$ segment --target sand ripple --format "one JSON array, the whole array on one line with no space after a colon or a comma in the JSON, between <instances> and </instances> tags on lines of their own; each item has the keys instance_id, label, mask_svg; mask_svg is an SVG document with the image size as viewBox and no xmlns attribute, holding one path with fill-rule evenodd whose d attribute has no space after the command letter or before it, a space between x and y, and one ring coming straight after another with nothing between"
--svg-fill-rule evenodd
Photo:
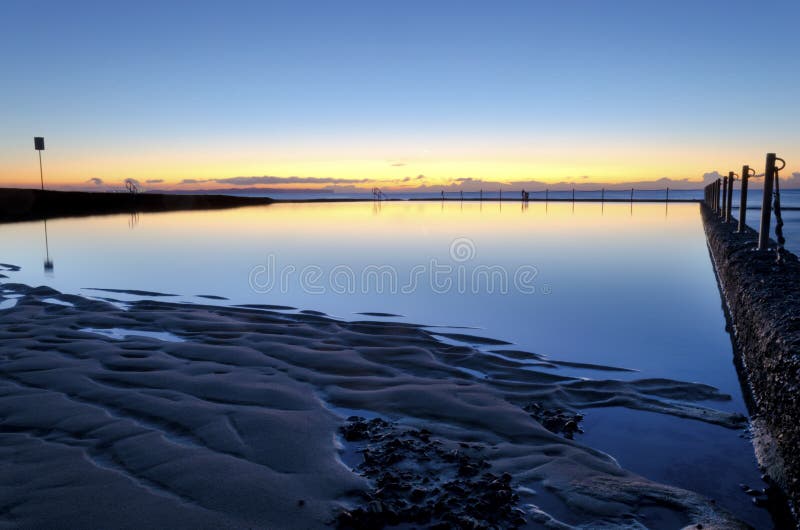
<instances>
[{"instance_id":1,"label":"sand ripple","mask_svg":"<svg viewBox=\"0 0 800 530\"><path fill-rule=\"evenodd\" d=\"M675 521L735 526L730 516L693 493L647 481L620 468L612 458L545 429L525 408L535 406L571 410L602 406L622 406L690 418L730 427L741 425L743 417L701 406L696 402L729 399L710 386L659 379L631 381L584 380L536 370L537 356L511 350L491 356L469 344L444 343L425 327L391 322L343 322L312 312L292 314L261 308L225 307L138 301L123 309L110 303L17 284L5 284L0 303L12 293L20 295L14 307L0 311L0 525L12 527L97 527L192 527L314 527L332 522L343 507L353 505L355 492L371 488L367 480L342 463L342 447L336 441L346 410L366 411L430 431L438 440L483 444L493 474L509 473L518 491L538 491L526 509L533 523L556 527L566 521L574 525L644 524L653 509L671 511ZM495 346L497 341L450 335L449 339Z\"/></svg>"}]
</instances>

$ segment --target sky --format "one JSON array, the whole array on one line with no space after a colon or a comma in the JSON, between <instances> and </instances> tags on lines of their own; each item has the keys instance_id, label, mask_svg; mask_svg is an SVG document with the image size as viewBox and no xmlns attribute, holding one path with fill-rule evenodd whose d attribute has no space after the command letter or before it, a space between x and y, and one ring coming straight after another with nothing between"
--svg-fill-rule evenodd
<instances>
[{"instance_id":1,"label":"sky","mask_svg":"<svg viewBox=\"0 0 800 530\"><path fill-rule=\"evenodd\" d=\"M232 188L250 186L427 188L495 183L618 185L655 181L689 187L700 184L704 174L738 172L745 163L763 172L765 152L776 152L788 162L783 174L800 183L800 43L797 33L800 2L672 1L435 1L147 2L64 2L4 0L0 10L0 186L39 186L39 167L32 136L45 136L44 169L47 186L110 189L131 178L150 189Z\"/></svg>"}]
</instances>

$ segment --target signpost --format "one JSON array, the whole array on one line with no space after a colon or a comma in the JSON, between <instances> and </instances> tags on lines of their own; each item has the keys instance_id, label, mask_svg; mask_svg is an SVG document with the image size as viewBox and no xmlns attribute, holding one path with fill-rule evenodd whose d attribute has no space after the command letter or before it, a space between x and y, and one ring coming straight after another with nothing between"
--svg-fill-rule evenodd
<instances>
[{"instance_id":1,"label":"signpost","mask_svg":"<svg viewBox=\"0 0 800 530\"><path fill-rule=\"evenodd\" d=\"M45 148L44 137L34 137L34 142L35 150L37 150L39 154L40 170L41 189L44 190L43 182L43 178L42 163L41 153Z\"/></svg>"}]
</instances>

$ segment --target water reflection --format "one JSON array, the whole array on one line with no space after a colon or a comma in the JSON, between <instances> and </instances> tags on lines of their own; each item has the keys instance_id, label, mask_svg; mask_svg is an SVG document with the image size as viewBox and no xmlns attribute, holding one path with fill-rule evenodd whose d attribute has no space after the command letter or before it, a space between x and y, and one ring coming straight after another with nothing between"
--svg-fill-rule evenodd
<instances>
[{"instance_id":1,"label":"water reflection","mask_svg":"<svg viewBox=\"0 0 800 530\"><path fill-rule=\"evenodd\" d=\"M46 256L44 262L43 268L46 274L52 275L54 270L54 264L50 257L49 248L49 244L47 222L47 218L43 219L45 244Z\"/></svg>"},{"instance_id":2,"label":"water reflection","mask_svg":"<svg viewBox=\"0 0 800 530\"><path fill-rule=\"evenodd\" d=\"M128 221L128 226L131 230L135 228L139 223L139 213L137 212L131 212Z\"/></svg>"},{"instance_id":3,"label":"water reflection","mask_svg":"<svg viewBox=\"0 0 800 530\"><path fill-rule=\"evenodd\" d=\"M46 284L67 292L84 294L87 287L130 289L186 295L207 294L227 297L226 304L270 304L317 310L342 318L363 318L355 314L368 311L406 315L396 319L428 324L479 328L476 334L513 342L512 347L570 361L634 368L636 372L612 374L614 378L667 378L708 383L733 396L731 401L713 405L737 412L744 408L715 278L709 258L698 205L647 203L632 204L549 201L546 194L544 204L504 207L480 201L437 201L278 204L220 211L153 213L141 224L131 215L60 219L44 222L46 263L51 262L47 229L57 230L54 252L60 259L59 278L49 277L41 270L41 229L39 223L0 224L0 238L4 243L2 261L23 266L11 280L34 285ZM324 280L339 265L359 272L371 267L391 267L402 279L411 277L415 267L436 263L452 268L453 288L441 291L425 279L408 292L389 293L370 289L339 294L327 282L322 292L303 289L296 274L267 292L256 292L248 281L254 267L267 264L272 254L277 267L293 267L299 272L315 266ZM535 270L532 293L510 288L507 292L458 290L459 266L470 272L480 267L499 267L504 271ZM620 427L611 418L592 427L597 440L609 440L611 454L618 443L606 435ZM651 430L667 429L654 414L644 414L625 428ZM717 428L708 428L690 442L698 447L708 446ZM744 462L753 455L737 445L729 455ZM644 468L651 479L673 481L659 469ZM470 241L465 253L453 253L454 240ZM690 483L703 477L686 467L683 478ZM604 379L610 375L583 370L581 376ZM578 369L557 368L554 373L578 374ZM662 450L663 461L680 457Z\"/></svg>"}]
</instances>

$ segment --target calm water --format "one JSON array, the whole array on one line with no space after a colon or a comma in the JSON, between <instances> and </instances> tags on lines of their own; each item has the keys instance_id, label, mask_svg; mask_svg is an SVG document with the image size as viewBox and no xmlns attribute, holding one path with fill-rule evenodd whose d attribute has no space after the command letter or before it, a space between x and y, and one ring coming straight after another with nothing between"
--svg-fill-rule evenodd
<instances>
[{"instance_id":1,"label":"calm water","mask_svg":"<svg viewBox=\"0 0 800 530\"><path fill-rule=\"evenodd\" d=\"M711 384L734 396L731 402L712 405L746 413L732 359L732 352L697 204L533 203L529 204L486 202L423 202L284 204L224 211L126 215L48 221L46 250L44 222L0 225L1 261L22 266L10 281L52 286L66 292L127 299L131 296L96 292L86 288L134 289L178 294L176 299L196 302L273 304L320 311L346 319L366 318L358 312L394 313L416 323L475 327L467 332L507 340L517 347L559 359L634 368L633 374L559 368L561 372L592 378L663 377ZM713 498L759 528L770 527L767 513L755 508L737 486L742 482L761 487L750 443L737 431L645 412L589 409L586 413L587 434L579 440L613 454L625 467L656 480L694 489ZM54 263L54 273L45 273L42 263L47 253ZM228 301L208 300L195 295L223 295Z\"/></svg>"},{"instance_id":2,"label":"calm water","mask_svg":"<svg viewBox=\"0 0 800 530\"><path fill-rule=\"evenodd\" d=\"M784 189L781 193L781 201L784 208L791 208L783 212L784 232L786 239L786 248L795 253L800 254L800 189ZM251 192L235 193L227 191L226 194L246 196L265 196L269 195L282 200L337 199L356 199L367 200L372 198L371 193L361 192L326 192L314 193L305 191L297 193L261 194ZM703 200L703 190L673 189L668 191L664 189L634 189L633 197L637 200L660 201L669 200ZM763 194L759 187L760 180L751 181L748 200L747 224L756 230L760 229L760 212ZM599 190L575 191L575 198L579 200L630 200L631 190L607 190L603 191ZM508 189L502 192L494 189L482 192L463 192L463 199L473 200L483 197L486 201L500 197L506 200L515 200L520 198L520 190ZM573 195L571 190L537 190L529 190L531 199L535 201L546 199L570 200ZM388 197L392 199L439 199L442 193L438 192L389 192ZM739 190L740 182L736 182L732 201L734 206L733 216L738 218L740 194ZM462 195L457 191L445 192L445 197L450 200L458 200ZM776 221L773 214L770 229L771 237L775 238L774 230Z\"/></svg>"}]
</instances>

